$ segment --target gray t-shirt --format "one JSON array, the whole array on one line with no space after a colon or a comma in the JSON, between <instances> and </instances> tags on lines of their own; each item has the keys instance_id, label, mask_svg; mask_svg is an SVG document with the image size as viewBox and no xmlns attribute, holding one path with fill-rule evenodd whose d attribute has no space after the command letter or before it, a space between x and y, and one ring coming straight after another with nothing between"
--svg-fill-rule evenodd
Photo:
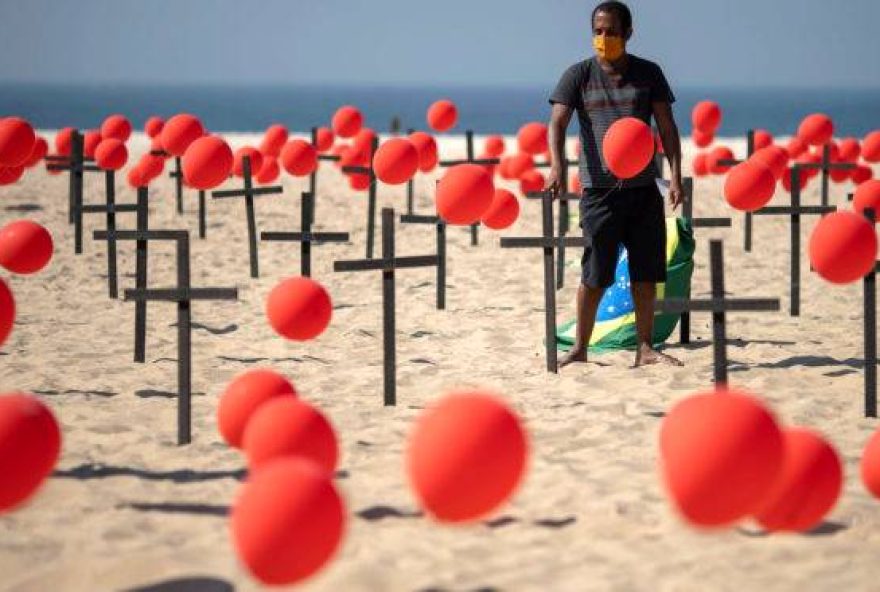
<instances>
[{"instance_id":1,"label":"gray t-shirt","mask_svg":"<svg viewBox=\"0 0 880 592\"><path fill-rule=\"evenodd\" d=\"M582 149L580 157L580 177L584 188L611 188L619 182L609 170L602 155L602 142L608 128L617 120L626 117L635 117L650 125L653 112L653 103L660 102L674 103L675 98L661 69L657 64L630 54L627 69L617 81L603 71L595 56L568 68L550 97L550 103L559 103L569 106L577 111L580 126ZM634 178L623 181L623 187L636 187L654 184L657 171L653 159L646 169Z\"/></svg>"}]
</instances>

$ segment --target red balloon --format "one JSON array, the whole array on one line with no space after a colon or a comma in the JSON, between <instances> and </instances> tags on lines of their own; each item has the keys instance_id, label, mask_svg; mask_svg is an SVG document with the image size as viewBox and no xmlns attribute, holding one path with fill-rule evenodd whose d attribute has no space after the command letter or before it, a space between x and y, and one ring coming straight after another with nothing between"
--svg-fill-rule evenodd
<instances>
[{"instance_id":1,"label":"red balloon","mask_svg":"<svg viewBox=\"0 0 880 592\"><path fill-rule=\"evenodd\" d=\"M437 132L443 132L447 131L455 126L457 122L458 114L456 105L451 101L447 99L443 99L435 102L428 108L426 120L429 126Z\"/></svg>"},{"instance_id":2,"label":"red balloon","mask_svg":"<svg viewBox=\"0 0 880 592\"><path fill-rule=\"evenodd\" d=\"M866 161L872 163L880 162L880 130L875 130L864 137L862 144L862 158Z\"/></svg>"},{"instance_id":3,"label":"red balloon","mask_svg":"<svg viewBox=\"0 0 880 592\"><path fill-rule=\"evenodd\" d=\"M508 228L515 223L519 215L520 209L519 203L515 195L508 190L496 187L492 203L483 215L481 221L486 227L496 230L502 230Z\"/></svg>"},{"instance_id":4,"label":"red balloon","mask_svg":"<svg viewBox=\"0 0 880 592\"><path fill-rule=\"evenodd\" d=\"M288 140L289 134L287 128L279 124L274 124L267 129L259 148L260 152L264 155L271 156L277 158L284 145Z\"/></svg>"},{"instance_id":5,"label":"red balloon","mask_svg":"<svg viewBox=\"0 0 880 592\"><path fill-rule=\"evenodd\" d=\"M725 146L717 146L707 154L706 163L710 173L713 174L718 175L727 173L732 167L729 165L725 165L721 164L721 161L734 159L734 155L731 149Z\"/></svg>"},{"instance_id":6,"label":"red balloon","mask_svg":"<svg viewBox=\"0 0 880 592\"><path fill-rule=\"evenodd\" d=\"M200 120L194 116L186 113L182 113L174 116L167 120L161 131L160 136L161 141L164 151L173 156L182 156L191 143L205 135L205 130Z\"/></svg>"},{"instance_id":7,"label":"red balloon","mask_svg":"<svg viewBox=\"0 0 880 592\"><path fill-rule=\"evenodd\" d=\"M83 153L86 158L94 158L95 152L98 146L104 138L102 136L100 131L96 130L89 130L84 133L83 138Z\"/></svg>"},{"instance_id":8,"label":"red balloon","mask_svg":"<svg viewBox=\"0 0 880 592\"><path fill-rule=\"evenodd\" d=\"M234 152L233 169L234 176L244 177L244 156L249 157L250 165L250 173L251 177L255 176L259 171L262 166L263 156L261 152L255 148L250 146L244 146Z\"/></svg>"},{"instance_id":9,"label":"red balloon","mask_svg":"<svg viewBox=\"0 0 880 592\"><path fill-rule=\"evenodd\" d=\"M781 177L781 181L784 189L791 194L792 188L792 178L794 169L790 167L786 167L785 171ZM806 170L799 169L798 178L800 191L803 192L807 186L810 178Z\"/></svg>"},{"instance_id":10,"label":"red balloon","mask_svg":"<svg viewBox=\"0 0 880 592\"><path fill-rule=\"evenodd\" d=\"M643 171L653 159L654 153L654 144L653 137L650 127L641 120L631 117L626 117L616 121L608 129L603 140L602 149L604 159L611 173L620 179L628 179L634 177Z\"/></svg>"},{"instance_id":11,"label":"red balloon","mask_svg":"<svg viewBox=\"0 0 880 592\"><path fill-rule=\"evenodd\" d=\"M511 497L525 475L528 453L527 436L519 418L502 400L488 393L477 391L464 391L445 396L420 415L411 431L406 452L406 465L410 483L421 505L435 519L442 522L467 522L479 519L494 511Z\"/></svg>"},{"instance_id":12,"label":"red balloon","mask_svg":"<svg viewBox=\"0 0 880 592\"><path fill-rule=\"evenodd\" d=\"M4 280L0 277L0 346L3 345L10 334L13 328L15 316L15 303L13 295L11 291Z\"/></svg>"},{"instance_id":13,"label":"red balloon","mask_svg":"<svg viewBox=\"0 0 880 592\"><path fill-rule=\"evenodd\" d=\"M0 166L7 167L15 167L23 165L31 154L36 140L36 136L32 127L26 120L16 117L7 117L0 119Z\"/></svg>"},{"instance_id":14,"label":"red balloon","mask_svg":"<svg viewBox=\"0 0 880 592\"><path fill-rule=\"evenodd\" d=\"M335 139L333 131L329 128L321 127L316 130L316 142L315 146L319 153L325 153L332 148Z\"/></svg>"},{"instance_id":15,"label":"red balloon","mask_svg":"<svg viewBox=\"0 0 880 592\"><path fill-rule=\"evenodd\" d=\"M308 142L300 139L294 139L286 143L281 152L280 158L281 164L286 171L293 176L302 177L310 175L317 169L318 163L318 153L315 147Z\"/></svg>"},{"instance_id":16,"label":"red balloon","mask_svg":"<svg viewBox=\"0 0 880 592\"><path fill-rule=\"evenodd\" d=\"M852 170L850 177L853 183L857 185L857 186L869 181L873 178L873 169L864 165L858 165L856 169Z\"/></svg>"},{"instance_id":17,"label":"red balloon","mask_svg":"<svg viewBox=\"0 0 880 592\"><path fill-rule=\"evenodd\" d=\"M868 180L857 187L853 197L853 205L854 211L863 216L865 208L873 209L875 216L875 220L880 220L880 180Z\"/></svg>"},{"instance_id":18,"label":"red balloon","mask_svg":"<svg viewBox=\"0 0 880 592\"><path fill-rule=\"evenodd\" d=\"M384 183L391 185L398 185L408 182L418 170L420 162L420 156L418 150L409 140L401 138L393 138L380 145L373 158L373 169L377 177Z\"/></svg>"},{"instance_id":19,"label":"red balloon","mask_svg":"<svg viewBox=\"0 0 880 592\"><path fill-rule=\"evenodd\" d=\"M874 227L864 217L852 212L834 212L821 218L812 233L809 246L809 256L813 267L821 277L830 282L837 284L851 283L864 277L874 266L877 255L877 238Z\"/></svg>"},{"instance_id":20,"label":"red balloon","mask_svg":"<svg viewBox=\"0 0 880 592\"><path fill-rule=\"evenodd\" d=\"M532 156L528 154L520 152L510 157L508 161L507 170L508 178L512 180L519 180L528 171L534 169L535 164Z\"/></svg>"},{"instance_id":21,"label":"red balloon","mask_svg":"<svg viewBox=\"0 0 880 592\"><path fill-rule=\"evenodd\" d=\"M75 130L71 127L64 127L56 135L54 140L56 151L60 156L70 156L72 140L72 135Z\"/></svg>"},{"instance_id":22,"label":"red balloon","mask_svg":"<svg viewBox=\"0 0 880 592\"><path fill-rule=\"evenodd\" d=\"M806 142L798 136L794 136L788 143L786 148L790 159L795 159L801 156L808 148Z\"/></svg>"},{"instance_id":23,"label":"red balloon","mask_svg":"<svg viewBox=\"0 0 880 592\"><path fill-rule=\"evenodd\" d=\"M693 525L703 527L719 527L729 525L759 510L783 463L783 437L774 416L757 398L738 390L720 389L693 395L679 402L668 412L661 425L660 442L661 470L666 487L681 515Z\"/></svg>"},{"instance_id":24,"label":"red balloon","mask_svg":"<svg viewBox=\"0 0 880 592\"><path fill-rule=\"evenodd\" d=\"M140 162L135 166L130 168L126 176L128 184L135 189L148 186L150 179L147 174L146 168L142 162Z\"/></svg>"},{"instance_id":25,"label":"red balloon","mask_svg":"<svg viewBox=\"0 0 880 592\"><path fill-rule=\"evenodd\" d=\"M297 393L294 387L285 377L269 369L257 369L247 371L235 377L226 388L219 400L217 420L220 433L224 440L232 447L241 448L245 430L251 417L260 406L275 397L296 397Z\"/></svg>"},{"instance_id":26,"label":"red balloon","mask_svg":"<svg viewBox=\"0 0 880 592\"><path fill-rule=\"evenodd\" d=\"M849 137L841 140L839 144L839 159L843 162L857 162L861 154L861 146L859 142L856 138Z\"/></svg>"},{"instance_id":27,"label":"red balloon","mask_svg":"<svg viewBox=\"0 0 880 592\"><path fill-rule=\"evenodd\" d=\"M280 166L277 159L270 156L265 156L261 167L255 178L256 182L263 185L275 182L278 178L280 174Z\"/></svg>"},{"instance_id":28,"label":"red balloon","mask_svg":"<svg viewBox=\"0 0 880 592\"><path fill-rule=\"evenodd\" d=\"M125 165L128 158L128 152L126 146L122 141L115 138L108 138L101 141L95 150L95 161L98 167L107 170L119 170Z\"/></svg>"},{"instance_id":29,"label":"red balloon","mask_svg":"<svg viewBox=\"0 0 880 592\"><path fill-rule=\"evenodd\" d=\"M284 585L296 583L318 572L336 553L345 529L345 507L333 484L332 476L309 461L301 458L284 458L273 461L252 475L242 487L231 513L231 534L238 557L256 579L267 585Z\"/></svg>"},{"instance_id":30,"label":"red balloon","mask_svg":"<svg viewBox=\"0 0 880 592\"><path fill-rule=\"evenodd\" d=\"M0 265L13 273L24 274L33 274L44 268L51 260L54 246L50 233L41 225L29 220L18 220L8 223L0 229Z\"/></svg>"},{"instance_id":31,"label":"red balloon","mask_svg":"<svg viewBox=\"0 0 880 592\"><path fill-rule=\"evenodd\" d=\"M757 160L749 160L736 165L726 177L724 189L725 198L730 206L738 210L752 212L762 208L771 200L776 188L776 179L768 166Z\"/></svg>"},{"instance_id":32,"label":"red balloon","mask_svg":"<svg viewBox=\"0 0 880 592\"><path fill-rule=\"evenodd\" d=\"M141 167L145 178L148 183L150 181L161 175L164 169L165 159L160 156L147 153L142 156L137 166Z\"/></svg>"},{"instance_id":33,"label":"red balloon","mask_svg":"<svg viewBox=\"0 0 880 592\"><path fill-rule=\"evenodd\" d=\"M813 146L821 146L829 142L832 138L834 130L834 126L832 120L826 115L819 113L814 113L804 118L800 124L798 129L797 136L803 140L806 144Z\"/></svg>"},{"instance_id":34,"label":"red balloon","mask_svg":"<svg viewBox=\"0 0 880 592\"><path fill-rule=\"evenodd\" d=\"M571 191L574 193L581 194L583 187L580 178L579 173L573 173L571 176L570 185Z\"/></svg>"},{"instance_id":35,"label":"red balloon","mask_svg":"<svg viewBox=\"0 0 880 592\"><path fill-rule=\"evenodd\" d=\"M483 164L482 166L487 173L494 177L496 169L496 165L492 164ZM482 153L476 158L479 160L486 160L492 158L488 154Z\"/></svg>"},{"instance_id":36,"label":"red balloon","mask_svg":"<svg viewBox=\"0 0 880 592\"><path fill-rule=\"evenodd\" d=\"M48 143L43 137L37 137L30 155L29 156L24 165L27 168L33 167L41 161L45 157L48 152Z\"/></svg>"},{"instance_id":37,"label":"red balloon","mask_svg":"<svg viewBox=\"0 0 880 592\"><path fill-rule=\"evenodd\" d=\"M415 147L418 152L419 158L419 171L427 173L434 169L439 161L439 155L436 141L430 134L421 131L417 131L410 134L408 138Z\"/></svg>"},{"instance_id":38,"label":"red balloon","mask_svg":"<svg viewBox=\"0 0 880 592\"><path fill-rule=\"evenodd\" d=\"M707 160L708 155L704 151L696 154L692 162L692 167L694 176L699 177L703 177L709 174L709 170Z\"/></svg>"},{"instance_id":39,"label":"red balloon","mask_svg":"<svg viewBox=\"0 0 880 592\"><path fill-rule=\"evenodd\" d=\"M266 301L266 312L270 325L280 335L288 339L302 341L313 339L320 335L329 325L332 315L332 306L330 296L321 284L309 278L296 276L283 280L272 289Z\"/></svg>"},{"instance_id":40,"label":"red balloon","mask_svg":"<svg viewBox=\"0 0 880 592\"><path fill-rule=\"evenodd\" d=\"M362 128L355 136L352 143L353 149L365 155L367 163L372 153L374 140L378 140L378 136L375 131L370 128Z\"/></svg>"},{"instance_id":41,"label":"red balloon","mask_svg":"<svg viewBox=\"0 0 880 592\"><path fill-rule=\"evenodd\" d=\"M541 154L548 150L549 146L548 141L548 129L545 124L538 122L532 122L521 127L518 133L517 138L519 149L523 152L533 155Z\"/></svg>"},{"instance_id":42,"label":"red balloon","mask_svg":"<svg viewBox=\"0 0 880 592\"><path fill-rule=\"evenodd\" d=\"M865 447L860 464L860 474L863 485L873 497L880 498L880 430L876 430L869 439Z\"/></svg>"},{"instance_id":43,"label":"red balloon","mask_svg":"<svg viewBox=\"0 0 880 592\"><path fill-rule=\"evenodd\" d=\"M332 128L334 133L338 136L344 138L350 138L356 135L360 130L363 125L363 117L360 111L356 108L352 106L343 106L337 110L332 119Z\"/></svg>"},{"instance_id":44,"label":"red balloon","mask_svg":"<svg viewBox=\"0 0 880 592\"><path fill-rule=\"evenodd\" d=\"M191 143L184 154L182 160L182 169L185 181L192 188L205 191L212 189L222 184L228 177L234 162L234 156L231 149L224 140L216 136L203 136Z\"/></svg>"},{"instance_id":45,"label":"red balloon","mask_svg":"<svg viewBox=\"0 0 880 592\"><path fill-rule=\"evenodd\" d=\"M468 225L478 222L482 216L490 206L494 197L494 187L492 177L481 166L470 164L460 164L450 168L441 179L436 189L436 208L439 216L449 224Z\"/></svg>"},{"instance_id":46,"label":"red balloon","mask_svg":"<svg viewBox=\"0 0 880 592\"><path fill-rule=\"evenodd\" d=\"M520 189L523 194L542 191L544 189L546 181L542 173L535 169L532 169L525 172L520 178Z\"/></svg>"},{"instance_id":47,"label":"red balloon","mask_svg":"<svg viewBox=\"0 0 880 592\"><path fill-rule=\"evenodd\" d=\"M714 140L714 134L704 132L698 129L694 129L692 134L692 138L696 147L701 148L705 148L712 144Z\"/></svg>"},{"instance_id":48,"label":"red balloon","mask_svg":"<svg viewBox=\"0 0 880 592\"><path fill-rule=\"evenodd\" d=\"M843 469L839 456L833 447L819 435L802 428L792 428L784 431L784 452L782 466L760 509L755 514L757 521L768 531L806 532L818 525L831 510L839 498L843 483Z\"/></svg>"},{"instance_id":49,"label":"red balloon","mask_svg":"<svg viewBox=\"0 0 880 592\"><path fill-rule=\"evenodd\" d=\"M0 167L0 185L8 185L17 182L22 176L24 172L24 166L17 166L15 167Z\"/></svg>"},{"instance_id":50,"label":"red balloon","mask_svg":"<svg viewBox=\"0 0 880 592\"><path fill-rule=\"evenodd\" d=\"M756 151L772 146L774 142L773 136L767 130L759 129L754 131L754 141L753 150Z\"/></svg>"},{"instance_id":51,"label":"red balloon","mask_svg":"<svg viewBox=\"0 0 880 592\"><path fill-rule=\"evenodd\" d=\"M694 128L704 133L714 135L720 125L722 117L722 112L720 107L717 103L710 101L701 101L694 106L692 113L692 123Z\"/></svg>"},{"instance_id":52,"label":"red balloon","mask_svg":"<svg viewBox=\"0 0 880 592\"><path fill-rule=\"evenodd\" d=\"M157 137L161 132L164 126L164 120L156 116L150 116L145 123L144 130L148 137L152 139Z\"/></svg>"},{"instance_id":53,"label":"red balloon","mask_svg":"<svg viewBox=\"0 0 880 592\"><path fill-rule=\"evenodd\" d=\"M117 139L124 143L129 139L132 131L132 126L128 119L122 115L118 114L114 114L106 118L102 124L100 130L101 136L105 139L112 138Z\"/></svg>"},{"instance_id":54,"label":"red balloon","mask_svg":"<svg viewBox=\"0 0 880 592\"><path fill-rule=\"evenodd\" d=\"M358 173L348 175L349 185L353 190L358 191L363 191L367 190L370 186L371 181L369 174L362 174Z\"/></svg>"},{"instance_id":55,"label":"red balloon","mask_svg":"<svg viewBox=\"0 0 880 592\"><path fill-rule=\"evenodd\" d=\"M58 423L50 410L35 397L19 392L0 395L0 513L12 510L30 498L50 474L57 463L61 446L61 434Z\"/></svg>"},{"instance_id":56,"label":"red balloon","mask_svg":"<svg viewBox=\"0 0 880 592\"><path fill-rule=\"evenodd\" d=\"M262 404L253 414L246 426L243 438L243 448L247 455L249 470L256 471L275 459L286 457L302 457L314 463L323 470L331 474L336 470L338 456L338 448L336 436L332 426L325 416L313 406L299 398L289 397L277 397Z\"/></svg>"},{"instance_id":57,"label":"red balloon","mask_svg":"<svg viewBox=\"0 0 880 592\"><path fill-rule=\"evenodd\" d=\"M779 179L785 171L788 160L788 154L783 148L773 145L762 148L754 152L750 159L762 163L770 168L775 178Z\"/></svg>"},{"instance_id":58,"label":"red balloon","mask_svg":"<svg viewBox=\"0 0 880 592\"><path fill-rule=\"evenodd\" d=\"M504 154L505 148L505 143L503 137L498 135L494 135L486 138L484 148L484 152L487 158L499 158Z\"/></svg>"}]
</instances>

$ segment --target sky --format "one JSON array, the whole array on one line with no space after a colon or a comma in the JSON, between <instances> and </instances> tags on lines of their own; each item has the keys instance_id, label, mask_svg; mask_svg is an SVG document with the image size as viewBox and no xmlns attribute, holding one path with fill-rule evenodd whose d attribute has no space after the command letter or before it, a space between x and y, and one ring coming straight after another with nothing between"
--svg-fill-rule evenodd
<instances>
[{"instance_id":1,"label":"sky","mask_svg":"<svg viewBox=\"0 0 880 592\"><path fill-rule=\"evenodd\" d=\"M369 86L546 86L554 84L566 67L591 53L589 16L595 2L575 0L0 0L0 40L0 82L30 82L104 84L364 85ZM660 63L674 87L743 87L880 88L880 0L630 0L636 30L628 51Z\"/></svg>"}]
</instances>

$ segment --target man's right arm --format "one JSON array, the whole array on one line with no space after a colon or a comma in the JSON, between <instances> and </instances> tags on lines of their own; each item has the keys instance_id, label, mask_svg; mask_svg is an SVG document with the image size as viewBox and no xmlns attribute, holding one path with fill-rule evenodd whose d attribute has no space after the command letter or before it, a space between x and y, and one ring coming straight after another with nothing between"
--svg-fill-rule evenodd
<instances>
[{"instance_id":1,"label":"man's right arm","mask_svg":"<svg viewBox=\"0 0 880 592\"><path fill-rule=\"evenodd\" d=\"M566 189L566 179L562 178L563 161L566 157L565 148L566 132L572 116L573 108L565 104L553 102L549 127L549 142L551 158L551 166L547 182L547 189L554 198Z\"/></svg>"}]
</instances>

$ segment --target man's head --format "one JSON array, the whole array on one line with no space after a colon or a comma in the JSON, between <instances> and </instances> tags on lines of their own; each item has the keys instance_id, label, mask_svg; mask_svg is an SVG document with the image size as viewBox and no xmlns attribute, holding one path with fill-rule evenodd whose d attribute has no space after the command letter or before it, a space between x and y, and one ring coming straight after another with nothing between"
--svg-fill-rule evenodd
<instances>
[{"instance_id":1,"label":"man's head","mask_svg":"<svg viewBox=\"0 0 880 592\"><path fill-rule=\"evenodd\" d=\"M625 46L632 34L632 18L630 10L622 1L608 1L601 3L594 8L591 18L594 46L599 56L610 61L614 61L620 58L625 52Z\"/></svg>"}]
</instances>

